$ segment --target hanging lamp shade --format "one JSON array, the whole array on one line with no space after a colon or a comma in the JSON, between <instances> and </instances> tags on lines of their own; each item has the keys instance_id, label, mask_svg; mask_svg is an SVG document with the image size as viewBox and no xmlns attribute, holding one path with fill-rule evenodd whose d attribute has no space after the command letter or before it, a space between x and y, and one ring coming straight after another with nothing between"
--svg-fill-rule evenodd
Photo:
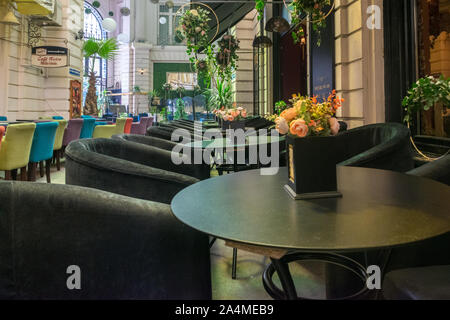
<instances>
[{"instance_id":1,"label":"hanging lamp shade","mask_svg":"<svg viewBox=\"0 0 450 320\"><path fill-rule=\"evenodd\" d=\"M117 39L119 42L124 44L129 43L130 39L128 35L129 34L121 33L117 36Z\"/></svg>"},{"instance_id":2,"label":"hanging lamp shade","mask_svg":"<svg viewBox=\"0 0 450 320\"><path fill-rule=\"evenodd\" d=\"M287 20L282 17L278 16L270 19L267 23L265 27L265 30L269 32L273 32L282 33L287 32L290 28L290 26Z\"/></svg>"},{"instance_id":3,"label":"hanging lamp shade","mask_svg":"<svg viewBox=\"0 0 450 320\"><path fill-rule=\"evenodd\" d=\"M253 47L263 48L267 48L272 47L273 43L272 43L271 39L264 35L256 37L255 38L253 42Z\"/></svg>"},{"instance_id":4,"label":"hanging lamp shade","mask_svg":"<svg viewBox=\"0 0 450 320\"><path fill-rule=\"evenodd\" d=\"M116 30L117 26L117 24L115 20L111 18L107 18L102 21L102 27L108 32L114 32Z\"/></svg>"}]
</instances>

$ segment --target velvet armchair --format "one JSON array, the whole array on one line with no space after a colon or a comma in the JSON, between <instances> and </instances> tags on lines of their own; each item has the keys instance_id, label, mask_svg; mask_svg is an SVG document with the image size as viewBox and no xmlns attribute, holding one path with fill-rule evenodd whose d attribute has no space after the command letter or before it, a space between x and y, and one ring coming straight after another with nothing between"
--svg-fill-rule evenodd
<instances>
[{"instance_id":1,"label":"velvet armchair","mask_svg":"<svg viewBox=\"0 0 450 320\"><path fill-rule=\"evenodd\" d=\"M211 299L211 283L208 236L183 225L173 216L169 205L130 198L92 189L64 185L34 184L19 182L0 182L0 292L0 299L17 300L129 300L160 300L165 299L176 300ZM70 276L79 277L78 287L76 280L70 281Z\"/></svg>"}]
</instances>

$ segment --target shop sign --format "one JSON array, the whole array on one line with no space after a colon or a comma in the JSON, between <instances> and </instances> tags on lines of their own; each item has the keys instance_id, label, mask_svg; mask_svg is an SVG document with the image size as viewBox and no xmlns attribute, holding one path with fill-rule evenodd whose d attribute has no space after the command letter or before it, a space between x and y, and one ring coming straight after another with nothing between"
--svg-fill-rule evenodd
<instances>
[{"instance_id":1,"label":"shop sign","mask_svg":"<svg viewBox=\"0 0 450 320\"><path fill-rule=\"evenodd\" d=\"M55 68L64 67L68 66L69 62L69 52L68 48L63 47L47 46L42 46L38 47L32 47L32 65L40 67L51 68Z\"/></svg>"}]
</instances>

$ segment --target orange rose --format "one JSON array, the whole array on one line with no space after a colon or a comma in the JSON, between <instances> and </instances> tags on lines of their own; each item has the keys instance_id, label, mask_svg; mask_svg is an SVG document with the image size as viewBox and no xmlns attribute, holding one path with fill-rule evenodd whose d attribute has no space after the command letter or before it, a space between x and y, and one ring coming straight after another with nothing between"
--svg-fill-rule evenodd
<instances>
[{"instance_id":1,"label":"orange rose","mask_svg":"<svg viewBox=\"0 0 450 320\"><path fill-rule=\"evenodd\" d=\"M294 121L293 121L290 126L290 133L297 136L302 138L307 136L309 129L306 123L303 119L298 119Z\"/></svg>"},{"instance_id":2,"label":"orange rose","mask_svg":"<svg viewBox=\"0 0 450 320\"><path fill-rule=\"evenodd\" d=\"M285 110L281 113L281 117L283 117L288 123L295 119L297 115L297 112L295 108L290 108Z\"/></svg>"}]
</instances>

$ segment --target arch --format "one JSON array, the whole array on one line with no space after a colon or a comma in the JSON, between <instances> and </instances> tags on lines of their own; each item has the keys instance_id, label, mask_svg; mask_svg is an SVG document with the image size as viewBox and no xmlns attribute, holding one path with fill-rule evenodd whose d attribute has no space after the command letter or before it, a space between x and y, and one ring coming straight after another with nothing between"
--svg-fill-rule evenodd
<instances>
[{"instance_id":1,"label":"arch","mask_svg":"<svg viewBox=\"0 0 450 320\"><path fill-rule=\"evenodd\" d=\"M91 38L98 41L107 39L108 36L102 25L103 18L99 11L94 7L88 1L84 1L84 35L85 39ZM97 97L103 97L103 92L107 86L107 80L108 74L107 61L98 57L96 59L95 67L97 82L96 86L97 88ZM92 60L85 58L84 61L84 69L83 104L87 93L89 77L87 71L91 69ZM87 13L88 10L91 13Z\"/></svg>"}]
</instances>

